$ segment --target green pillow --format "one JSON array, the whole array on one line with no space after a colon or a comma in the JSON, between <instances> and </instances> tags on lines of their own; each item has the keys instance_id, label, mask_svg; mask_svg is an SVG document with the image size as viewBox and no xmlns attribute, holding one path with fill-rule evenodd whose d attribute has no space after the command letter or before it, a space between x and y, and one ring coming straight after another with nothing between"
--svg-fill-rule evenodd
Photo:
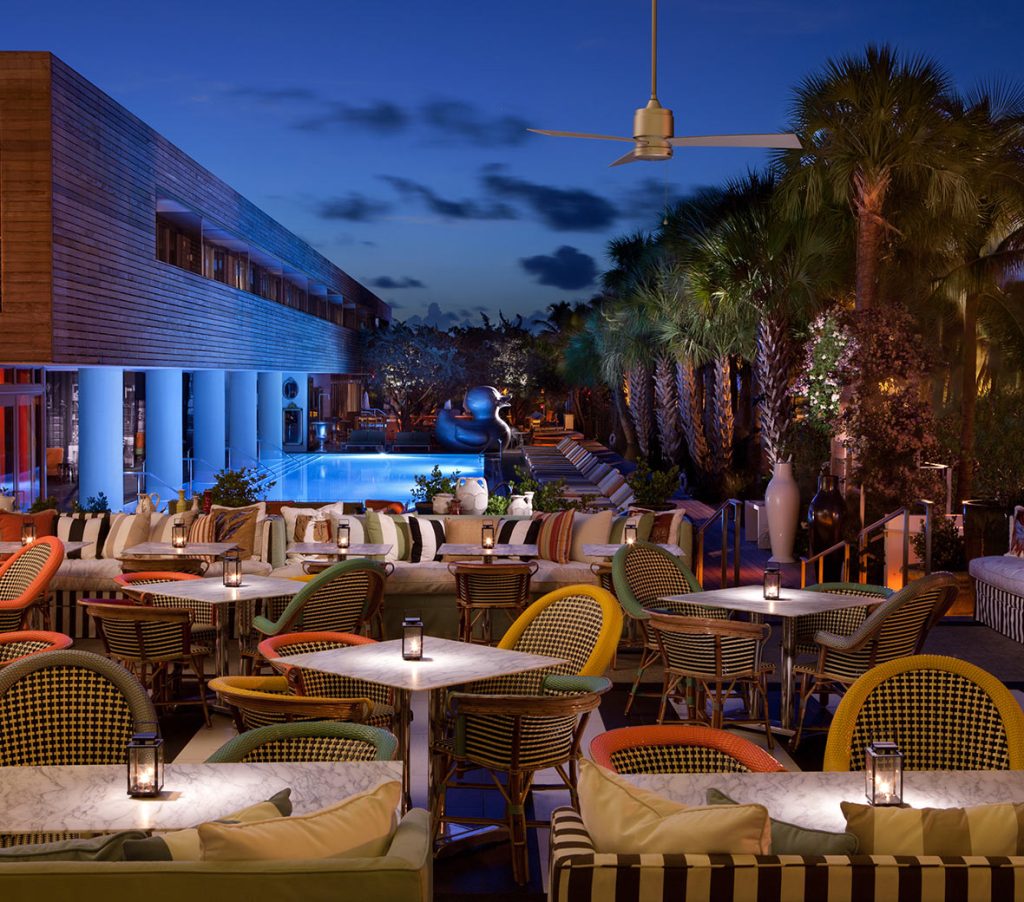
<instances>
[{"instance_id":1,"label":"green pillow","mask_svg":"<svg viewBox=\"0 0 1024 902\"><path fill-rule=\"evenodd\" d=\"M771 818L771 855L852 855L857 853L859 844L856 836L848 832L837 833L803 827ZM739 804L719 790L710 787L706 794L708 805Z\"/></svg>"},{"instance_id":2,"label":"green pillow","mask_svg":"<svg viewBox=\"0 0 1024 902\"><path fill-rule=\"evenodd\" d=\"M50 842L18 845L0 849L0 863L16 861L120 861L124 858L123 848L131 841L145 841L146 833L140 830L128 830L116 833L99 835L94 837L63 840Z\"/></svg>"},{"instance_id":3,"label":"green pillow","mask_svg":"<svg viewBox=\"0 0 1024 902\"><path fill-rule=\"evenodd\" d=\"M644 542L649 540L654 523L654 512L646 512L632 518L636 520L637 530L637 541ZM609 538L609 544L622 544L624 527L630 517L626 515L620 515L613 520Z\"/></svg>"}]
</instances>

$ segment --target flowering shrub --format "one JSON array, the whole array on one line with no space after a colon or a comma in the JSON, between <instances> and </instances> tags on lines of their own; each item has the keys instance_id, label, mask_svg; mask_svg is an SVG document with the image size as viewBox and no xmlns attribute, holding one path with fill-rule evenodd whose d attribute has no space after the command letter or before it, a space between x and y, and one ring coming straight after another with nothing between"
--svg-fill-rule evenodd
<instances>
[{"instance_id":1,"label":"flowering shrub","mask_svg":"<svg viewBox=\"0 0 1024 902\"><path fill-rule=\"evenodd\" d=\"M808 422L820 431L831 432L840 412L840 399L844 383L849 377L852 357L857 347L851 332L839 311L832 309L820 314L811 324L802 366L793 388L794 393L805 398L805 414Z\"/></svg>"}]
</instances>

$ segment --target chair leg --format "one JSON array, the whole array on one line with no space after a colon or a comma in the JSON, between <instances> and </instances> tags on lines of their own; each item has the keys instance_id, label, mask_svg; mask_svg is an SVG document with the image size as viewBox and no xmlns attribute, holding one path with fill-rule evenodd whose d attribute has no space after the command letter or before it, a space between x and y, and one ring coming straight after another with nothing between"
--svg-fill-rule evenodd
<instances>
[{"instance_id":1,"label":"chair leg","mask_svg":"<svg viewBox=\"0 0 1024 902\"><path fill-rule=\"evenodd\" d=\"M808 683L809 678L807 674L801 674L799 693L799 706L797 723L797 727L790 746L791 750L794 751L798 748L802 737L807 701L809 696L813 691L813 682L809 688Z\"/></svg>"},{"instance_id":2,"label":"chair leg","mask_svg":"<svg viewBox=\"0 0 1024 902\"><path fill-rule=\"evenodd\" d=\"M667 672L664 677L661 697L657 721L658 725L664 723L664 717L668 699L668 695L672 687L673 682L672 678Z\"/></svg>"},{"instance_id":3,"label":"chair leg","mask_svg":"<svg viewBox=\"0 0 1024 902\"><path fill-rule=\"evenodd\" d=\"M200 703L202 710L205 726L211 729L212 723L207 702L207 694L203 660L200 656L193 655L191 658L192 668L196 675L198 683L198 688Z\"/></svg>"},{"instance_id":4,"label":"chair leg","mask_svg":"<svg viewBox=\"0 0 1024 902\"><path fill-rule=\"evenodd\" d=\"M756 686L757 690L757 694L760 694L763 710L764 722L766 737L766 742L769 750L774 749L774 741L771 729L770 714L769 705L767 695L767 679L762 675L758 680ZM753 716L753 710L749 713Z\"/></svg>"},{"instance_id":5,"label":"chair leg","mask_svg":"<svg viewBox=\"0 0 1024 902\"><path fill-rule=\"evenodd\" d=\"M519 886L529 881L529 861L525 807L526 799L529 793L530 779L518 771L511 771L508 775L507 791L508 795L507 808L507 818L512 850L513 877Z\"/></svg>"},{"instance_id":6,"label":"chair leg","mask_svg":"<svg viewBox=\"0 0 1024 902\"><path fill-rule=\"evenodd\" d=\"M638 693L640 683L647 669L657 660L659 656L651 650L645 647L642 652L641 661L639 665L625 705L624 713L628 715Z\"/></svg>"}]
</instances>

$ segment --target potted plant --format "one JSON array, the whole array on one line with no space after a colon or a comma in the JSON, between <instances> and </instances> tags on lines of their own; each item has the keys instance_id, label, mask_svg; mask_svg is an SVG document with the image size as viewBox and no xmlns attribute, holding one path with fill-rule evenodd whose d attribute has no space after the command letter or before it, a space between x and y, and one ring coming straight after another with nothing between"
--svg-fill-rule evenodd
<instances>
[{"instance_id":1,"label":"potted plant","mask_svg":"<svg viewBox=\"0 0 1024 902\"><path fill-rule=\"evenodd\" d=\"M641 459L633 472L626 477L626 482L634 493L634 505L652 510L667 510L673 507L669 500L680 487L680 471L678 466L674 466L667 470L654 470L645 459Z\"/></svg>"},{"instance_id":2,"label":"potted plant","mask_svg":"<svg viewBox=\"0 0 1024 902\"><path fill-rule=\"evenodd\" d=\"M266 496L266 491L274 485L275 481L266 482L255 467L243 467L236 470L222 469L216 474L213 487L209 490L211 503L228 507L243 507L256 503Z\"/></svg>"},{"instance_id":3,"label":"potted plant","mask_svg":"<svg viewBox=\"0 0 1024 902\"><path fill-rule=\"evenodd\" d=\"M454 496L460 472L457 470L444 477L439 465L435 465L429 474L421 474L414 477L415 485L411 493L417 513L424 514L434 513L433 501L435 496L444 494Z\"/></svg>"},{"instance_id":4,"label":"potted plant","mask_svg":"<svg viewBox=\"0 0 1024 902\"><path fill-rule=\"evenodd\" d=\"M956 578L958 589L958 596L950 613L964 614L973 612L973 593L967 568L966 542L954 518L940 515L933 517L931 533L931 571L951 571ZM923 531L911 536L912 546L923 567L925 556L925 535Z\"/></svg>"}]
</instances>

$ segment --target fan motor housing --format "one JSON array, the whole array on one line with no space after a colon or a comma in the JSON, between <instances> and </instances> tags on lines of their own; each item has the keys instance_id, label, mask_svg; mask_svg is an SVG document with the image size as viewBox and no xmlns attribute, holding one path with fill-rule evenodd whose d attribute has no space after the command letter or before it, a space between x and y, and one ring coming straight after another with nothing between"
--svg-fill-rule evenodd
<instances>
[{"instance_id":1,"label":"fan motor housing","mask_svg":"<svg viewBox=\"0 0 1024 902\"><path fill-rule=\"evenodd\" d=\"M637 149L637 156L642 159L666 159L672 156L672 148L667 140L674 135L674 121L672 111L661 106L657 101L652 99L648 106L635 110L633 133L634 139L643 143Z\"/></svg>"}]
</instances>

